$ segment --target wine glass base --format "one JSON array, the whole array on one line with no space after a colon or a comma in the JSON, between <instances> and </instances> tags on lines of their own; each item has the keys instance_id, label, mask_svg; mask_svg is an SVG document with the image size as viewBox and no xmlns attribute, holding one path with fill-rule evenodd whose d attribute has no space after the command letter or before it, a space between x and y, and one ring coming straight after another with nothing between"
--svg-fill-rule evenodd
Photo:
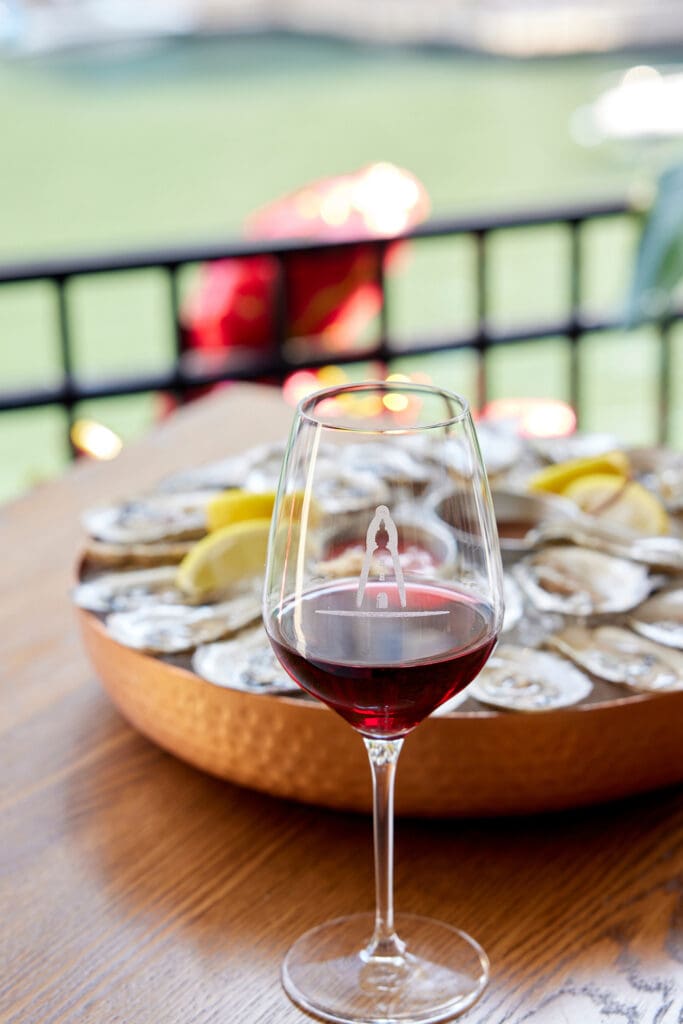
<instances>
[{"instance_id":1,"label":"wine glass base","mask_svg":"<svg viewBox=\"0 0 683 1024\"><path fill-rule=\"evenodd\" d=\"M415 915L397 915L396 930L405 945L405 954L395 958L370 957L366 950L374 929L374 914L367 913L336 919L308 931L289 950L282 968L282 982L287 994L301 1008L325 1020L348 1024L359 1021L363 1024L431 1024L453 1018L468 1009L481 995L489 976L488 958L479 945L464 933L444 923Z\"/></svg>"}]
</instances>

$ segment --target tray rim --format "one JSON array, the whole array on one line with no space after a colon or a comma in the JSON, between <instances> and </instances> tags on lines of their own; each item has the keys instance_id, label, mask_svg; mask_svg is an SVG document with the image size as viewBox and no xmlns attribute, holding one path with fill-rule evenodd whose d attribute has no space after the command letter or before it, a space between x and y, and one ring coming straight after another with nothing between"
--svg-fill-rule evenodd
<instances>
[{"instance_id":1,"label":"tray rim","mask_svg":"<svg viewBox=\"0 0 683 1024\"><path fill-rule=\"evenodd\" d=\"M402 777L412 773L404 800L397 791L397 812L411 816L439 817L492 816L562 810L604 802L683 781L683 690L666 693L637 693L598 702L532 713L499 710L461 711L427 718L408 738L402 757ZM217 777L280 797L338 809L366 812L370 805L370 780L362 743L351 726L320 702L305 701L283 695L257 694L215 686L185 667L124 646L110 637L103 622L92 612L76 609L87 652L106 692L132 726L168 752ZM149 712L147 693L143 701L127 676L139 678L150 672L158 680L224 715L232 738L244 744L240 715L252 721L261 707L258 742L275 744L273 756L260 773L255 764L264 753L247 743L245 757L240 763L208 737L206 750L193 737L182 735L186 723L180 711L163 703L158 694L153 699L166 717L161 724ZM288 775L279 769L278 730L286 727L307 737L286 734L293 747L302 746L299 760ZM495 772L515 773L524 793L517 798L495 782ZM308 769L311 752L304 752L306 742L318 748L312 754L320 779L302 779L300 774ZM585 757L596 773L594 786L588 773L585 783L578 764ZM523 776L536 770L545 781L536 791ZM327 784L330 773L339 775L336 790ZM578 768L578 791L567 780ZM463 769L468 774L461 794L458 790ZM630 738L627 750L621 741L623 731ZM444 768L444 778L432 783ZM641 735L641 712L646 733Z\"/></svg>"}]
</instances>

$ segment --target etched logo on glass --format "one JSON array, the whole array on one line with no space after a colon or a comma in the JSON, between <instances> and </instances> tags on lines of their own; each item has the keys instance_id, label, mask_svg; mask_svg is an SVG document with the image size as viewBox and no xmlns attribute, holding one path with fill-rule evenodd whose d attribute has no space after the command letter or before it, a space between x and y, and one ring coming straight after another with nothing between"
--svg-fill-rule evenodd
<instances>
[{"instance_id":1,"label":"etched logo on glass","mask_svg":"<svg viewBox=\"0 0 683 1024\"><path fill-rule=\"evenodd\" d=\"M374 515L367 528L364 557L356 598L356 609L316 609L316 613L359 618L370 617L428 617L449 614L443 610L408 610L407 605L406 588L403 568L400 561L398 529L386 505L381 505L376 508ZM374 569L374 578L379 586L372 586L371 591L374 596L374 602L367 594L369 577ZM389 593L395 589L398 594L400 608L391 607ZM387 569L390 562L394 573L387 580ZM382 588L382 583L387 583L386 589Z\"/></svg>"},{"instance_id":2,"label":"etched logo on glass","mask_svg":"<svg viewBox=\"0 0 683 1024\"><path fill-rule=\"evenodd\" d=\"M385 582L385 551L391 559L401 606L406 608L405 583L398 550L398 531L387 506L379 505L367 529L365 552L356 601L358 609L362 606L373 558L377 554L380 567L379 582ZM376 597L376 606L378 610L386 609L388 605L388 594L381 590Z\"/></svg>"}]
</instances>

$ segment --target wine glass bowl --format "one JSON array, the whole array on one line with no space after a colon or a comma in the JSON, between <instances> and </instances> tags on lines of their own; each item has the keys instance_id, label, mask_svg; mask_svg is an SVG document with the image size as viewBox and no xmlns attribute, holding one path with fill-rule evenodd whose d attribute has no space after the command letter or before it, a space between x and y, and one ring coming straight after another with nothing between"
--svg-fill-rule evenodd
<instances>
[{"instance_id":1,"label":"wine glass bowl","mask_svg":"<svg viewBox=\"0 0 683 1024\"><path fill-rule=\"evenodd\" d=\"M292 947L283 967L284 986L296 1003L326 1019L346 1022L435 1021L451 1017L473 1003L483 988L489 966L478 944L449 926L419 918L405 920L406 938L398 936L393 910L393 781L403 739L435 709L464 688L478 673L495 645L503 614L500 555L488 486L469 411L463 398L431 386L388 382L345 386L317 393L300 403L291 431L273 515L264 594L264 622L277 657L297 684L341 715L362 736L369 754L373 781L377 907L374 915L355 915L316 928ZM436 494L442 494L438 517L432 512Z\"/></svg>"}]
</instances>

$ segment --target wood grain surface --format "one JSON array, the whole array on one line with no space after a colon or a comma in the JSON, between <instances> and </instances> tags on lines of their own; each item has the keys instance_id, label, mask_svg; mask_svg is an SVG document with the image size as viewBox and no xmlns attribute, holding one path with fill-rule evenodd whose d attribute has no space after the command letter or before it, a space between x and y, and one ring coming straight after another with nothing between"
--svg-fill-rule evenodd
<instances>
[{"instance_id":1,"label":"wood grain surface","mask_svg":"<svg viewBox=\"0 0 683 1024\"><path fill-rule=\"evenodd\" d=\"M68 593L80 537L78 517L83 507L142 489L167 471L221 456L285 432L292 414L267 390L240 386L189 408L110 464L85 465L0 511L4 555L0 568L0 967L0 1020L5 1024L290 1024L307 1019L286 999L279 986L279 964L289 944L304 929L333 916L372 906L371 830L368 818L279 801L205 776L164 753L132 730L106 698L83 654ZM486 821L400 821L397 832L397 903L401 910L436 915L473 933L492 958L492 981L482 1001L462 1019L477 1024L680 1024L683 1020L683 792L679 787L584 812Z\"/></svg>"}]
</instances>

